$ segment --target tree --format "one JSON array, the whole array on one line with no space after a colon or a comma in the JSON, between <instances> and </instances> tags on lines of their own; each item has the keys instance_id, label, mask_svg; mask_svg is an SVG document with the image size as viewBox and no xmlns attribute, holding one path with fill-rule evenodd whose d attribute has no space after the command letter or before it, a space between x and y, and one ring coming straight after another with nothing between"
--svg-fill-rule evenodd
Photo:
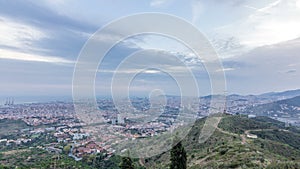
<instances>
[{"instance_id":1,"label":"tree","mask_svg":"<svg viewBox=\"0 0 300 169\"><path fill-rule=\"evenodd\" d=\"M106 156L102 153L99 153L95 156L94 161L94 166L98 169L106 168L105 167L105 161L104 160Z\"/></svg>"},{"instance_id":2,"label":"tree","mask_svg":"<svg viewBox=\"0 0 300 169\"><path fill-rule=\"evenodd\" d=\"M170 169L186 169L187 167L187 157L186 152L181 142L177 143L171 150L171 162Z\"/></svg>"},{"instance_id":3,"label":"tree","mask_svg":"<svg viewBox=\"0 0 300 169\"><path fill-rule=\"evenodd\" d=\"M71 145L67 144L69 145L67 145L63 147L63 151L66 155L67 154L69 153L71 149Z\"/></svg>"},{"instance_id":4,"label":"tree","mask_svg":"<svg viewBox=\"0 0 300 169\"><path fill-rule=\"evenodd\" d=\"M122 157L122 161L120 167L122 169L134 169L134 166L132 161L130 157Z\"/></svg>"}]
</instances>

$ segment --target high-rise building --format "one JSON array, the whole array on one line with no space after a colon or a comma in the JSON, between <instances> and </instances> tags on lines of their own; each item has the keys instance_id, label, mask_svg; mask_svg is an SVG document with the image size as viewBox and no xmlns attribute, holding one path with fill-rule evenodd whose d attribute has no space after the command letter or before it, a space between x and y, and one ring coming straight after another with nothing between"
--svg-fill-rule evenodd
<instances>
[{"instance_id":1,"label":"high-rise building","mask_svg":"<svg viewBox=\"0 0 300 169\"><path fill-rule=\"evenodd\" d=\"M123 119L122 115L118 114L117 116L118 124L124 124L124 117Z\"/></svg>"}]
</instances>

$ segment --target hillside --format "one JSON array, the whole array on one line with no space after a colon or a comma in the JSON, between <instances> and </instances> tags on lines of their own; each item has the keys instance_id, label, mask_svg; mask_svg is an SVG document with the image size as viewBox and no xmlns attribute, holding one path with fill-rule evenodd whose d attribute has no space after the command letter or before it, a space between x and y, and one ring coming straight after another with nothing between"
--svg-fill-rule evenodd
<instances>
[{"instance_id":1,"label":"hillside","mask_svg":"<svg viewBox=\"0 0 300 169\"><path fill-rule=\"evenodd\" d=\"M272 168L280 166L296 166L300 167L300 153L299 144L300 136L296 128L290 128L287 130L282 123L266 117L260 117L249 119L244 116L240 116L224 115L224 116L215 132L205 143L201 144L198 143L198 138L202 127L204 123L204 119L198 120L188 135L183 141L183 145L184 145L188 155L188 165L190 169L209 168ZM146 160L146 164L147 168L167 168L169 163L169 153L167 152L163 154ZM254 136L255 133L259 138L248 138L247 136Z\"/></svg>"},{"instance_id":2,"label":"hillside","mask_svg":"<svg viewBox=\"0 0 300 169\"><path fill-rule=\"evenodd\" d=\"M250 107L244 111L246 112L244 113L254 113L263 116L283 117L298 117L300 114L300 96L296 96L298 97L295 97L288 99L277 101L270 103L260 105L252 107Z\"/></svg>"}]
</instances>

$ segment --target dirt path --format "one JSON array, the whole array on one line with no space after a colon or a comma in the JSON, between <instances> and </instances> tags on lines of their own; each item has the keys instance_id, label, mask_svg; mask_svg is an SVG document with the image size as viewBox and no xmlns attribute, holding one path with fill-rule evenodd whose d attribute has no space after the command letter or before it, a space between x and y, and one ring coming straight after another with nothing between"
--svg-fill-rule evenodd
<instances>
[{"instance_id":1,"label":"dirt path","mask_svg":"<svg viewBox=\"0 0 300 169\"><path fill-rule=\"evenodd\" d=\"M242 141L241 144L243 145L247 143L246 141L247 139L246 140L246 135L242 134L241 137Z\"/></svg>"},{"instance_id":2,"label":"dirt path","mask_svg":"<svg viewBox=\"0 0 300 169\"><path fill-rule=\"evenodd\" d=\"M13 150L2 152L2 154L7 155L15 154L18 153L30 151L27 149L21 149L19 150Z\"/></svg>"},{"instance_id":3,"label":"dirt path","mask_svg":"<svg viewBox=\"0 0 300 169\"><path fill-rule=\"evenodd\" d=\"M238 136L238 134L229 132L222 129L218 127L217 126L217 130L218 130L223 133L226 134L234 136Z\"/></svg>"},{"instance_id":4,"label":"dirt path","mask_svg":"<svg viewBox=\"0 0 300 169\"><path fill-rule=\"evenodd\" d=\"M238 134L229 132L222 129L218 127L217 128L218 130L223 133L226 134L238 137L241 137L241 141L242 139L241 144L243 144L243 145L247 143L247 142L246 139L247 141L246 137L248 132L250 132L250 130L246 131L245 132L245 133L240 135Z\"/></svg>"},{"instance_id":5,"label":"dirt path","mask_svg":"<svg viewBox=\"0 0 300 169\"><path fill-rule=\"evenodd\" d=\"M139 158L139 163L141 166L145 166L145 162L144 158Z\"/></svg>"},{"instance_id":6,"label":"dirt path","mask_svg":"<svg viewBox=\"0 0 300 169\"><path fill-rule=\"evenodd\" d=\"M195 161L193 161L193 164L188 165L190 166L195 165L199 165L203 163L203 161L204 163L206 159L212 156L215 156L217 153L216 152L211 154L207 156L206 156L203 158L199 159Z\"/></svg>"}]
</instances>

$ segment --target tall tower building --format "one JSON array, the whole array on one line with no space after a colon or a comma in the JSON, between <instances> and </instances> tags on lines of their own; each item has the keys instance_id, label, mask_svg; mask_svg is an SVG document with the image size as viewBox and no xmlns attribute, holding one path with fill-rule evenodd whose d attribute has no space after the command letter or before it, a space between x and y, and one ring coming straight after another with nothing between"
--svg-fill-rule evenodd
<instances>
[{"instance_id":1,"label":"tall tower building","mask_svg":"<svg viewBox=\"0 0 300 169\"><path fill-rule=\"evenodd\" d=\"M8 99L7 97L4 105L9 106L14 105L14 98L12 97L8 97Z\"/></svg>"},{"instance_id":2,"label":"tall tower building","mask_svg":"<svg viewBox=\"0 0 300 169\"><path fill-rule=\"evenodd\" d=\"M124 117L123 119L122 115L118 114L117 117L118 124L124 124Z\"/></svg>"}]
</instances>

